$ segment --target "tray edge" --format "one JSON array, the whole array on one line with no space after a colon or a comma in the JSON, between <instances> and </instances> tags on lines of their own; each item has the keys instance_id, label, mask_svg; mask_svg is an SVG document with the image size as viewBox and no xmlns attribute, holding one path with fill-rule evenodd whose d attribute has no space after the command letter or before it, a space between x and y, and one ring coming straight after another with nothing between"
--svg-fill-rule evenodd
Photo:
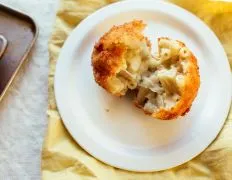
<instances>
[{"instance_id":1,"label":"tray edge","mask_svg":"<svg viewBox=\"0 0 232 180\"><path fill-rule=\"evenodd\" d=\"M23 57L22 56L21 61L13 74L11 78L8 82L4 89L0 95L0 102L1 102L7 91L15 78L23 64L26 60L34 45L38 37L39 33L39 29L37 24L33 18L27 14L23 12L22 11L5 5L6 4L0 3L0 5L7 9L11 11L13 11L26 17L30 20L35 28L35 33L34 37L29 46Z\"/></svg>"}]
</instances>

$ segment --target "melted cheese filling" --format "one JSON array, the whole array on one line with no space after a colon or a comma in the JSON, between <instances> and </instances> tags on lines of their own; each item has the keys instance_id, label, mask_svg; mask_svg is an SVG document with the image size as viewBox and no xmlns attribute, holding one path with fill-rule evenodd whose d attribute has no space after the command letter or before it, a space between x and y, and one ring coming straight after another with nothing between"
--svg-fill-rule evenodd
<instances>
[{"instance_id":1,"label":"melted cheese filling","mask_svg":"<svg viewBox=\"0 0 232 180\"><path fill-rule=\"evenodd\" d=\"M135 90L135 88L138 92L136 98L137 103L144 108L145 111L149 113L153 113L161 108L170 109L179 101L181 94L180 88L184 85L184 74L188 66L187 59L190 55L190 51L185 47L181 47L179 43L173 40L161 39L158 44L159 48L159 52L156 57L152 57L150 51L145 42L138 48L134 49L132 48L128 50L125 56L126 63L125 67L120 70L114 80L118 87L117 90L121 90L121 92L126 93L128 89Z\"/></svg>"}]
</instances>

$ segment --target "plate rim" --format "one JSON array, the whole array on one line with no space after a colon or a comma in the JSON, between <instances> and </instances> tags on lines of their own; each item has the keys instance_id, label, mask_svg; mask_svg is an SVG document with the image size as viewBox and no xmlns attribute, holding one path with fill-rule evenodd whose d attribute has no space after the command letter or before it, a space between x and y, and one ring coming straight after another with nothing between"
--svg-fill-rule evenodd
<instances>
[{"instance_id":1,"label":"plate rim","mask_svg":"<svg viewBox=\"0 0 232 180\"><path fill-rule=\"evenodd\" d=\"M125 167L119 163L114 162L114 163L101 156L102 157L99 157L99 153L93 152L95 150L92 150L81 142L77 138L75 130L71 128L70 123L70 122L65 120L66 115L63 115L66 113L63 113L62 106L59 99L61 92L60 94L59 81L59 65L63 58L68 45L72 40L72 35L77 33L80 28L84 24L90 21L95 17L108 9L117 7L118 6L127 4L127 5L132 2L135 3L144 3L145 2L157 4L163 4L164 6L168 6L176 9L188 14L188 16L191 16L200 23L198 24L204 25L204 28L209 32L210 32L214 39L224 56L223 60L224 59L227 60L227 68L231 67L229 66L229 62L223 47L217 37L211 29L202 21L196 16L195 15L180 7L170 3L169 2L159 1L146 0L142 2L138 0L126 0L128 1L123 1L115 3L112 4L104 7L96 11L81 22L71 33L65 42L62 49L61 50L57 61L54 80L54 85L55 97L57 105L58 110L61 116L61 118L66 128L75 141L87 152L94 157L99 160L114 167L127 170L129 171L144 172L151 172L169 169L180 165L194 158L203 152L215 139L222 129L228 115L230 109L231 101L229 101L226 105L226 110L224 110L223 117L223 121L221 122L219 130L215 133L215 136L210 138L210 143L199 151L193 155L189 158L184 160L169 167L165 168L154 168L142 169L138 167L136 168L131 168ZM230 91L229 96L231 100L232 94L232 84L229 80L230 84L228 86ZM229 68L229 73L230 77L231 77L231 73L230 69Z\"/></svg>"}]
</instances>

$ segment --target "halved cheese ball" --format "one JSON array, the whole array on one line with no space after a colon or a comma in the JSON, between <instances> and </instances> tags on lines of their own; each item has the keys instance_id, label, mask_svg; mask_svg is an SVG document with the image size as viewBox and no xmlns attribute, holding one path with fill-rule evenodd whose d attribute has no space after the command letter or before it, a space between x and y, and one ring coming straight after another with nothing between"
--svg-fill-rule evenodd
<instances>
[{"instance_id":1,"label":"halved cheese ball","mask_svg":"<svg viewBox=\"0 0 232 180\"><path fill-rule=\"evenodd\" d=\"M117 96L125 95L128 89L132 89L132 90L136 88L140 79L140 74L148 69L147 63L151 56L151 44L146 37L143 36L142 32L145 28L145 24L141 21L133 21L120 26L115 26L111 28L108 32L101 37L94 47L92 55L92 63L94 75L96 82L105 89L109 92Z\"/></svg>"},{"instance_id":2,"label":"halved cheese ball","mask_svg":"<svg viewBox=\"0 0 232 180\"><path fill-rule=\"evenodd\" d=\"M195 57L189 49L185 45L185 44L179 41L168 39L170 38L158 38L158 55L153 61L157 61L149 71L150 71L149 75L142 76L142 82L139 84L137 97L135 102L137 106L141 108L148 114L156 118L166 120L177 118L179 116L183 116L187 112L188 112L197 94L200 83L200 79L198 69L197 61Z\"/></svg>"}]
</instances>

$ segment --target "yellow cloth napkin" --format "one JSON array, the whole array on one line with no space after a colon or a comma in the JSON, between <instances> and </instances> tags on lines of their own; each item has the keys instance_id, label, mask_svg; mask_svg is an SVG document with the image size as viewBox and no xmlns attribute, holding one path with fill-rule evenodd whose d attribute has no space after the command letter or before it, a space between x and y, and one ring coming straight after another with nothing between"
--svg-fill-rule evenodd
<instances>
[{"instance_id":1,"label":"yellow cloth napkin","mask_svg":"<svg viewBox=\"0 0 232 180\"><path fill-rule=\"evenodd\" d=\"M232 180L232 113L231 111L222 131L214 142L202 153L197 157L190 161L178 167L165 171L150 173L138 173L130 172L111 167L97 160L84 151L71 137L65 128L56 107L53 85L56 62L61 48L65 40L69 34L78 24L82 20L97 9L113 2L109 0L61 0L60 8L57 14L55 26L49 45L50 59L49 87L48 132L44 144L42 155L42 180L70 180L75 179L92 180L96 179L105 180L143 180L166 179L197 179L201 180L208 179ZM212 30L216 33L223 45L229 58L230 63L232 64L232 2L197 0L173 0L172 2L190 11L195 14L207 23Z\"/></svg>"}]
</instances>

